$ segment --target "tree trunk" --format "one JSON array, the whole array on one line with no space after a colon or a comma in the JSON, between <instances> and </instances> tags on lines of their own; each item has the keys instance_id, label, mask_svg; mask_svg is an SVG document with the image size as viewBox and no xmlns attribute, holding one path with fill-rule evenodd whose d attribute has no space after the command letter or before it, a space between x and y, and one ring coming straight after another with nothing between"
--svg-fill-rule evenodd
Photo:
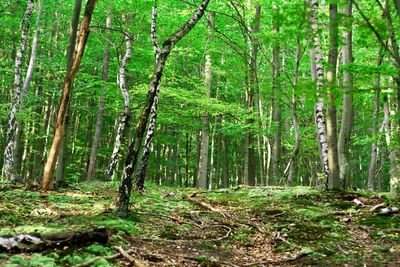
<instances>
[{"instance_id":1,"label":"tree trunk","mask_svg":"<svg viewBox=\"0 0 400 267\"><path fill-rule=\"evenodd\" d=\"M100 144L101 134L103 127L104 116L105 108L105 85L100 87L100 98L98 106L98 113L96 119L95 131L92 144L89 162L89 165L87 173L87 179L92 181L95 177L96 169L96 165L98 150ZM108 77L108 70L110 55L110 33L108 30L106 33L106 41L104 51L103 63L102 72L102 80L107 83ZM111 15L108 14L106 21L106 28L111 28Z\"/></svg>"},{"instance_id":2,"label":"tree trunk","mask_svg":"<svg viewBox=\"0 0 400 267\"><path fill-rule=\"evenodd\" d=\"M132 175L135 170L140 148L149 118L150 112L156 97L158 93L158 89L168 57L174 45L177 43L193 28L203 15L206 8L210 1L211 0L203 0L203 1L187 23L186 23L175 33L165 41L160 49L159 55L152 79L151 79L146 102L141 115L136 126L134 139L132 143L129 147L128 154L126 158L123 174L119 189L119 195L117 203L116 202L115 212L118 216L125 217L128 215L128 210L132 185Z\"/></svg>"},{"instance_id":3,"label":"tree trunk","mask_svg":"<svg viewBox=\"0 0 400 267\"><path fill-rule=\"evenodd\" d=\"M334 91L336 87L336 70L338 53L337 49L338 39L338 14L337 4L329 4L330 17L329 24L329 33L330 41L327 72L328 92L328 111L326 124L327 128L328 157L329 176L328 183L328 188L338 190L343 189L343 183L340 179L339 170L338 147L337 128L337 120L336 115L337 111L335 102ZM351 119L349 121L344 123L351 123ZM348 134L350 134L348 130Z\"/></svg>"},{"instance_id":4,"label":"tree trunk","mask_svg":"<svg viewBox=\"0 0 400 267\"><path fill-rule=\"evenodd\" d=\"M246 106L250 117L247 121L249 128L246 134L245 141L246 148L245 153L244 178L244 182L249 185L255 185L256 180L255 147L254 149L255 137L253 128L254 120L255 94L257 91L258 86L257 81L257 62L258 46L255 35L251 34L259 32L260 20L261 6L256 3L255 11L255 15L253 18L248 15L247 22L247 26L244 30L246 34L249 52L246 54L246 58L249 57L249 61L244 63L248 66L248 72L246 78L247 89L246 92ZM249 14L253 6L251 0L247 0L247 7Z\"/></svg>"},{"instance_id":5,"label":"tree trunk","mask_svg":"<svg viewBox=\"0 0 400 267\"><path fill-rule=\"evenodd\" d=\"M89 27L97 0L88 0L85 8L84 17L80 26L80 30L78 40L76 44L76 50L72 62L68 67L67 73L64 82L59 108L57 115L55 127L55 131L49 155L46 163L42 180L42 191L45 192L51 189L53 177L52 174L55 166L60 145L64 133L66 113L67 115L72 93L72 86L74 78L79 68L83 55L89 33ZM71 40L75 39L74 36L73 31L71 31L70 42L71 46L75 48Z\"/></svg>"},{"instance_id":6,"label":"tree trunk","mask_svg":"<svg viewBox=\"0 0 400 267\"><path fill-rule=\"evenodd\" d=\"M20 46L16 55L15 60L14 90L14 94L12 100L11 111L8 120L8 126L6 140L6 145L4 155L4 160L3 165L2 174L7 181L13 182L20 179L19 175L17 172L14 160L15 142L14 136L16 129L16 116L20 107L21 87L22 61L24 52L27 44L30 25L29 20L32 14L34 6L34 0L27 0L27 7L23 18L22 27L22 34Z\"/></svg>"},{"instance_id":7,"label":"tree trunk","mask_svg":"<svg viewBox=\"0 0 400 267\"><path fill-rule=\"evenodd\" d=\"M300 41L297 37L296 46L296 52L294 70L293 94L292 97L292 119L295 137L295 142L294 149L290 161L289 172L287 182L288 186L292 186L294 178L296 174L296 167L297 159L300 149L300 134L298 118L297 111L297 91L296 93L297 88L299 75L300 56Z\"/></svg>"},{"instance_id":8,"label":"tree trunk","mask_svg":"<svg viewBox=\"0 0 400 267\"><path fill-rule=\"evenodd\" d=\"M202 119L203 127L202 125L201 146L200 157L198 171L198 182L197 187L203 189L207 189L208 160L209 156L209 149L210 127L210 117L209 113L202 114ZM212 63L209 48L208 48L211 41L211 35L213 26L214 28L213 22L215 14L216 13L212 12L209 19L208 26L208 35L206 43L206 48L205 57L206 59L204 73L204 81L207 92L208 99L211 95L212 85ZM210 173L212 170L210 168Z\"/></svg>"},{"instance_id":9,"label":"tree trunk","mask_svg":"<svg viewBox=\"0 0 400 267\"><path fill-rule=\"evenodd\" d=\"M367 187L369 191L374 191L374 180L376 173L377 164L378 146L378 132L379 108L380 102L379 104L380 96L380 81L381 77L379 72L376 76L374 84L375 85L374 100L373 120L372 125L372 135L371 156L370 163L368 171L368 176ZM383 55L381 50L378 60L378 66L382 65Z\"/></svg>"},{"instance_id":10,"label":"tree trunk","mask_svg":"<svg viewBox=\"0 0 400 267\"><path fill-rule=\"evenodd\" d=\"M326 125L324 115L324 99L323 95L324 81L323 56L321 47L320 42L320 38L318 22L319 5L318 0L310 0L311 6L311 19L313 31L313 41L314 51L315 61L314 59L316 75L317 91L317 102L315 108L315 115L317 131L318 144L320 148L321 152L322 164L324 174L327 179L329 173L328 160L328 149L326 129ZM326 182L326 188L328 185Z\"/></svg>"},{"instance_id":11,"label":"tree trunk","mask_svg":"<svg viewBox=\"0 0 400 267\"><path fill-rule=\"evenodd\" d=\"M124 101L124 108L120 117L120 121L119 122L113 150L111 157L110 162L105 172L104 176L106 181L110 181L115 170L117 164L118 158L117 158L119 153L123 138L125 130L129 124L130 116L130 100L128 90L126 86L126 80L125 76L126 72L126 66L128 61L131 56L131 39L127 34L125 37L126 51L120 65L118 77L118 82Z\"/></svg>"},{"instance_id":12,"label":"tree trunk","mask_svg":"<svg viewBox=\"0 0 400 267\"><path fill-rule=\"evenodd\" d=\"M353 115L353 97L352 93L353 81L353 75L348 71L344 71L343 78L343 84L344 88L343 103L342 122L339 135L338 146L339 161L340 171L340 179L344 184L345 188L349 185L350 171L349 146L352 125ZM346 65L353 63L352 40L352 24L350 24L349 28L343 33L343 37L346 43L343 46L343 64ZM347 17L347 19L352 20L352 4L353 0L348 0L347 5L344 12ZM378 97L379 100L379 94Z\"/></svg>"},{"instance_id":13,"label":"tree trunk","mask_svg":"<svg viewBox=\"0 0 400 267\"><path fill-rule=\"evenodd\" d=\"M21 96L21 100L19 112L23 111L25 107L25 102L26 95L28 91L35 67L35 63L37 55L37 49L39 40L40 30L40 22L43 8L42 5L42 1L38 0L38 7L36 24L36 28L33 39L31 49L31 54L29 63L24 83L22 89ZM21 121L18 121L15 134L15 167L18 173L20 169L21 151L21 138L22 130L23 126Z\"/></svg>"},{"instance_id":14,"label":"tree trunk","mask_svg":"<svg viewBox=\"0 0 400 267\"><path fill-rule=\"evenodd\" d=\"M223 183L223 188L228 188L229 186L229 171L228 152L228 140L226 136L223 136L222 139L222 149L223 165L222 169Z\"/></svg>"},{"instance_id":15,"label":"tree trunk","mask_svg":"<svg viewBox=\"0 0 400 267\"><path fill-rule=\"evenodd\" d=\"M281 112L280 99L281 95L280 74L280 49L279 44L276 44L273 49L272 75L273 105L273 113L272 120L274 137L273 135L272 156L271 160L272 162L272 180L275 185L280 177L279 163L280 165L281 143ZM278 36L280 28L279 21L279 12L275 6L273 18L273 32Z\"/></svg>"}]
</instances>

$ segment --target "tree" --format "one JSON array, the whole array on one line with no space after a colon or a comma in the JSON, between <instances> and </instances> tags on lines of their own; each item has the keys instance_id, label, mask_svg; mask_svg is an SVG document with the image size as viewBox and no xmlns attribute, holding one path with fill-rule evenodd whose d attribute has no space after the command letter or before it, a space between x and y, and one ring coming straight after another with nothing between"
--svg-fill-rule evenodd
<instances>
[{"instance_id":1,"label":"tree","mask_svg":"<svg viewBox=\"0 0 400 267\"><path fill-rule=\"evenodd\" d=\"M119 87L121 91L124 101L124 107L120 117L116 135L114 145L113 151L110 160L110 162L104 174L105 180L111 180L115 168L117 164L117 157L119 153L125 129L129 127L130 113L130 99L128 90L126 86L126 66L128 61L131 56L132 45L131 44L131 38L127 33L124 37L126 47L126 51L124 56L121 61L118 77L117 78Z\"/></svg>"},{"instance_id":2,"label":"tree","mask_svg":"<svg viewBox=\"0 0 400 267\"><path fill-rule=\"evenodd\" d=\"M42 191L45 192L52 188L52 175L55 165L61 141L63 136L66 116L69 107L72 91L72 87L75 76L78 71L83 55L90 30L89 27L97 0L88 0L85 8L84 17L81 23L78 39L73 59L68 67L63 86L62 94L55 124L55 131L49 155L46 163L42 180ZM71 47L75 47L74 42L71 42ZM71 41L73 38L73 31L71 31Z\"/></svg>"},{"instance_id":3,"label":"tree","mask_svg":"<svg viewBox=\"0 0 400 267\"><path fill-rule=\"evenodd\" d=\"M326 178L327 178L329 173L328 158L328 148L326 130L326 126L324 112L324 100L323 96L324 82L323 56L320 41L318 21L318 13L319 5L318 0L310 0L311 6L311 20L313 32L313 47L315 67L316 73L317 95L317 102L315 106L315 117L317 129L317 137L321 153L323 171Z\"/></svg>"},{"instance_id":4,"label":"tree","mask_svg":"<svg viewBox=\"0 0 400 267\"><path fill-rule=\"evenodd\" d=\"M128 154L125 163L124 170L119 189L119 195L115 210L118 216L124 217L127 216L132 185L131 184L132 175L135 169L141 144L149 117L151 108L158 93L158 89L168 57L173 47L193 28L203 15L210 1L211 0L204 0L200 5L197 10L192 16L187 23L186 23L176 32L163 42L162 46L160 47L160 51L157 62L150 84L145 105L135 129L135 134L133 142L129 147Z\"/></svg>"},{"instance_id":5,"label":"tree","mask_svg":"<svg viewBox=\"0 0 400 267\"><path fill-rule=\"evenodd\" d=\"M101 86L100 91L100 97L98 107L98 111L96 119L95 132L93 136L93 140L91 150L87 175L87 180L93 180L95 176L96 169L96 165L98 150L100 142L101 134L103 127L104 116L105 106L105 90L104 86ZM106 41L104 51L103 63L102 68L102 80L107 83L108 79L108 74L110 55L110 33L109 29L106 33ZM108 14L106 20L106 28L111 28L111 23L112 19L110 14Z\"/></svg>"},{"instance_id":6,"label":"tree","mask_svg":"<svg viewBox=\"0 0 400 267\"><path fill-rule=\"evenodd\" d=\"M6 146L4 156L4 160L3 164L2 175L9 181L13 182L18 179L19 174L16 173L14 162L14 157L15 141L14 136L16 128L16 118L20 104L21 90L21 84L22 62L23 57L24 53L27 43L30 26L29 20L32 14L34 7L34 0L27 0L27 7L23 18L22 25L22 35L19 49L16 55L15 62L14 87L14 93L12 101L11 111L8 120L8 124Z\"/></svg>"},{"instance_id":7,"label":"tree","mask_svg":"<svg viewBox=\"0 0 400 267\"><path fill-rule=\"evenodd\" d=\"M349 186L349 180L351 168L350 163L349 152L350 138L353 120L353 95L352 91L353 83L353 74L349 71L344 71L343 76L343 84L344 88L343 99L343 109L341 121L342 122L338 140L338 156L340 171L340 180L344 185L345 188ZM343 63L345 66L353 63L353 49L352 26L352 8L353 2L352 0L348 0L347 5L343 12L347 18L346 29L343 33L344 44L342 49L343 51Z\"/></svg>"},{"instance_id":8,"label":"tree","mask_svg":"<svg viewBox=\"0 0 400 267\"><path fill-rule=\"evenodd\" d=\"M340 180L339 171L339 166L337 142L337 120L336 115L337 111L333 89L335 88L337 60L338 40L338 11L337 4L329 4L329 12L330 16L329 25L329 50L328 61L327 76L328 88L327 92L328 98L328 110L326 123L327 133L328 155L328 165L329 169L328 180L328 188L338 190L343 189L343 185Z\"/></svg>"}]
</instances>

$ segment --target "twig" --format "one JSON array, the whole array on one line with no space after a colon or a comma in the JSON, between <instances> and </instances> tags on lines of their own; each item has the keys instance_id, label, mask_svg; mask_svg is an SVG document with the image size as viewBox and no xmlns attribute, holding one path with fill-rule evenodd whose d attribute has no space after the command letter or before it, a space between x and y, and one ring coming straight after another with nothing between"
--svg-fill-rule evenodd
<instances>
[{"instance_id":1,"label":"twig","mask_svg":"<svg viewBox=\"0 0 400 267\"><path fill-rule=\"evenodd\" d=\"M193 203L202 207L210 210L217 213L220 213L224 218L231 217L228 212L223 210L219 208L214 207L208 203L204 202L201 201L190 197L191 196L184 196L183 199L187 200Z\"/></svg>"},{"instance_id":2,"label":"twig","mask_svg":"<svg viewBox=\"0 0 400 267\"><path fill-rule=\"evenodd\" d=\"M149 266L145 263L136 259L129 254L130 253L133 251L131 250L128 252L124 250L121 246L116 247L116 248L124 258L128 260L133 266L140 267L145 267Z\"/></svg>"}]
</instances>

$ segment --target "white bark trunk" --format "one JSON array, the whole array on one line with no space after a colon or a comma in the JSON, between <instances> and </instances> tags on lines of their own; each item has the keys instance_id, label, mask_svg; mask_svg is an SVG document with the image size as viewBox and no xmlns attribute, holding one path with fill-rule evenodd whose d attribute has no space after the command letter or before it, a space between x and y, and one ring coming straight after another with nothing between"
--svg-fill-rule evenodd
<instances>
[{"instance_id":1,"label":"white bark trunk","mask_svg":"<svg viewBox=\"0 0 400 267\"><path fill-rule=\"evenodd\" d=\"M6 146L4 156L4 161L3 165L2 174L8 181L13 181L20 178L16 172L14 164L14 157L15 141L14 136L16 128L16 116L18 111L20 107L21 85L22 61L23 56L27 43L29 30L30 28L29 20L32 14L34 6L34 0L28 0L27 5L22 24L22 34L20 46L17 53L15 61L14 89L14 93L12 103L10 115L8 121L7 139Z\"/></svg>"},{"instance_id":2,"label":"white bark trunk","mask_svg":"<svg viewBox=\"0 0 400 267\"><path fill-rule=\"evenodd\" d=\"M126 87L126 79L125 75L126 71L126 66L128 61L131 56L131 40L129 36L125 36L126 51L120 65L119 72L117 79L124 101L124 108L119 121L118 128L111 157L110 162L105 173L105 179L110 181L115 169L117 163L117 159L120 149L124 132L125 129L129 122L130 112L130 100L127 88Z\"/></svg>"}]
</instances>

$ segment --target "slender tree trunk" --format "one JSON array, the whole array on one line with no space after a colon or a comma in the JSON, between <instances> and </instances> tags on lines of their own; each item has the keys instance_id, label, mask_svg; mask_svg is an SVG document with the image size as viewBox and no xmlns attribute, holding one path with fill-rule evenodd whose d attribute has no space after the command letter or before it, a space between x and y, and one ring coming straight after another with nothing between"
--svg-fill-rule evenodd
<instances>
[{"instance_id":1,"label":"slender tree trunk","mask_svg":"<svg viewBox=\"0 0 400 267\"><path fill-rule=\"evenodd\" d=\"M228 188L229 186L229 171L228 152L228 140L226 136L223 136L222 139L222 149L223 165L222 169L223 183L223 188Z\"/></svg>"},{"instance_id":2,"label":"slender tree trunk","mask_svg":"<svg viewBox=\"0 0 400 267\"><path fill-rule=\"evenodd\" d=\"M315 116L316 120L317 132L318 144L320 148L322 156L322 165L324 174L327 179L329 173L328 160L328 146L327 141L326 126L324 114L324 96L323 98L324 81L323 56L321 47L320 42L320 38L318 22L319 5L318 0L310 0L311 6L311 19L313 31L313 47L315 58L314 62L316 70L317 96L317 102L315 108ZM328 185L326 182L326 188Z\"/></svg>"},{"instance_id":3,"label":"slender tree trunk","mask_svg":"<svg viewBox=\"0 0 400 267\"><path fill-rule=\"evenodd\" d=\"M55 131L49 155L46 163L42 180L42 191L45 192L51 189L53 177L52 175L57 159L59 149L64 132L66 113L67 115L72 92L72 86L74 78L79 68L83 55L89 33L89 27L97 0L88 0L85 9L83 21L80 26L80 30L77 45L76 43L76 50L72 62L68 68L64 83L58 112L55 127ZM70 40L75 39L71 30ZM69 44L73 44L76 42L71 42Z\"/></svg>"},{"instance_id":4,"label":"slender tree trunk","mask_svg":"<svg viewBox=\"0 0 400 267\"><path fill-rule=\"evenodd\" d=\"M250 116L254 116L255 100L255 94L257 91L258 86L257 82L257 62L258 46L255 35L251 35L251 33L257 34L259 31L260 23L261 7L258 3L255 8L255 14L254 18L248 18L248 25L246 29L248 36L248 46L249 52L248 54L250 58L249 62L245 63L249 65L249 71L247 79L246 104ZM248 123L250 127L246 135L246 157L245 159L244 182L249 185L254 186L256 182L256 174L255 153L254 142L255 138L254 133L252 126L254 123L254 118L248 119ZM252 1L248 0L247 3L249 12L253 8Z\"/></svg>"},{"instance_id":5,"label":"slender tree trunk","mask_svg":"<svg viewBox=\"0 0 400 267\"><path fill-rule=\"evenodd\" d=\"M119 122L113 150L111 157L110 162L105 172L104 176L107 181L111 180L111 178L116 168L118 159L118 155L120 150L125 130L129 124L130 116L130 100L128 90L126 86L126 66L128 61L131 56L131 41L130 37L126 35L125 37L126 51L120 65L118 77L118 82L124 101L124 108L120 117L120 121Z\"/></svg>"},{"instance_id":6,"label":"slender tree trunk","mask_svg":"<svg viewBox=\"0 0 400 267\"><path fill-rule=\"evenodd\" d=\"M296 167L297 159L300 149L300 134L298 118L297 111L297 91L296 93L298 82L299 77L300 53L300 41L297 37L296 46L296 52L294 70L293 94L292 97L292 119L295 137L295 143L293 152L290 161L289 172L287 182L289 186L292 186L294 178L296 174Z\"/></svg>"},{"instance_id":7,"label":"slender tree trunk","mask_svg":"<svg viewBox=\"0 0 400 267\"><path fill-rule=\"evenodd\" d=\"M218 118L219 117L215 116L213 126L212 136L211 141L211 149L210 154L211 152L210 161L210 171L208 187L209 190L212 190L213 184L213 180L215 176L215 170L214 161L215 149L216 131L216 129L218 125Z\"/></svg>"},{"instance_id":8,"label":"slender tree trunk","mask_svg":"<svg viewBox=\"0 0 400 267\"><path fill-rule=\"evenodd\" d=\"M140 148L142 142L153 104L158 93L159 86L168 57L174 45L177 43L193 28L203 15L210 1L211 0L204 0L200 5L197 10L192 16L188 22L184 24L181 28L164 42L160 50L153 76L151 80L145 105L137 123L133 142L129 147L128 154L126 158L123 174L119 189L119 195L117 203L116 202L115 212L118 216L125 217L128 215L128 210L132 185L132 176L135 170Z\"/></svg>"},{"instance_id":9,"label":"slender tree trunk","mask_svg":"<svg viewBox=\"0 0 400 267\"><path fill-rule=\"evenodd\" d=\"M378 128L379 112L380 102L379 104L380 96L380 73L378 73L375 79L374 86L375 84L374 101L373 119L372 126L372 135L371 156L370 163L368 172L368 176L367 187L369 191L374 191L374 180L376 173L377 164L378 148ZM380 66L382 62L383 58L383 54L381 50L378 60L378 66Z\"/></svg>"},{"instance_id":10,"label":"slender tree trunk","mask_svg":"<svg viewBox=\"0 0 400 267\"><path fill-rule=\"evenodd\" d=\"M40 30L40 24L43 7L42 6L42 1L38 0L38 7L36 24L36 28L33 39L31 49L31 54L29 63L24 83L22 89L21 94L20 112L25 109L25 102L26 95L28 91L35 67L35 63L37 55L37 49L39 40ZM15 167L18 173L20 169L21 151L21 142L22 122L18 120L15 135Z\"/></svg>"},{"instance_id":11,"label":"slender tree trunk","mask_svg":"<svg viewBox=\"0 0 400 267\"><path fill-rule=\"evenodd\" d=\"M327 72L328 90L328 111L326 124L327 128L328 157L329 176L328 183L328 188L338 190L343 189L343 183L340 179L339 168L337 128L337 120L336 115L337 111L335 102L334 91L336 87L336 71L338 52L338 13L337 4L329 4L330 17L329 24L329 33L330 41ZM350 119L347 123L351 123L351 115L347 115ZM344 141L344 143L348 143L348 141ZM349 131L346 132L350 135Z\"/></svg>"},{"instance_id":12,"label":"slender tree trunk","mask_svg":"<svg viewBox=\"0 0 400 267\"><path fill-rule=\"evenodd\" d=\"M19 175L17 172L14 160L15 142L16 120L16 116L20 107L21 87L22 61L25 49L27 44L30 25L29 20L32 14L34 6L34 0L28 0L27 5L22 24L22 34L20 46L16 55L15 60L14 90L12 101L11 110L8 120L8 126L6 140L6 146L4 154L4 159L2 173L6 180L13 182L20 179Z\"/></svg>"},{"instance_id":13,"label":"slender tree trunk","mask_svg":"<svg viewBox=\"0 0 400 267\"><path fill-rule=\"evenodd\" d=\"M340 171L340 181L344 182L345 187L349 186L350 171L349 146L352 125L353 115L353 97L352 93L353 81L353 75L348 71L344 71L343 78L343 84L344 88L343 103L342 122L340 130L338 144L338 148ZM353 63L352 40L352 23L349 27L343 34L343 38L345 43L343 46L343 64L346 65ZM352 4L353 0L347 0L347 6L344 11L345 14L350 21L352 18ZM379 100L379 94L378 97Z\"/></svg>"},{"instance_id":14,"label":"slender tree trunk","mask_svg":"<svg viewBox=\"0 0 400 267\"><path fill-rule=\"evenodd\" d=\"M280 99L281 95L280 74L280 48L278 42L273 49L272 77L273 99L273 115L272 119L273 123L273 134L274 132L272 151L272 179L275 185L280 177L280 171L279 167L280 163L281 147L281 112ZM276 6L275 9L275 13L273 17L273 32L278 35L280 30L279 19L279 12Z\"/></svg>"},{"instance_id":15,"label":"slender tree trunk","mask_svg":"<svg viewBox=\"0 0 400 267\"><path fill-rule=\"evenodd\" d=\"M99 145L100 147L101 134L103 127L104 116L105 108L105 90L104 86L100 86L100 98L98 106L98 111L96 119L95 131L92 144L89 162L89 165L87 173L87 179L92 181L95 177L96 169L96 164L98 151ZM108 71L110 55L110 31L106 31L106 42L104 50L103 62L102 71L102 80L107 83L108 77ZM112 19L109 13L106 20L106 28L111 28L111 23Z\"/></svg>"},{"instance_id":16,"label":"slender tree trunk","mask_svg":"<svg viewBox=\"0 0 400 267\"><path fill-rule=\"evenodd\" d=\"M207 189L208 160L209 156L209 150L210 128L210 117L209 113L202 114L202 119L203 127L202 125L201 147L199 164L198 171L198 182L197 186L203 189ZM206 53L205 57L206 59L204 73L204 78L205 86L207 91L206 95L208 98L211 96L212 84L212 64L210 52L209 47L211 40L211 35L213 26L214 28L213 22L215 14L213 11L210 15L208 29L208 35L206 45ZM209 170L212 172L212 169Z\"/></svg>"}]
</instances>

